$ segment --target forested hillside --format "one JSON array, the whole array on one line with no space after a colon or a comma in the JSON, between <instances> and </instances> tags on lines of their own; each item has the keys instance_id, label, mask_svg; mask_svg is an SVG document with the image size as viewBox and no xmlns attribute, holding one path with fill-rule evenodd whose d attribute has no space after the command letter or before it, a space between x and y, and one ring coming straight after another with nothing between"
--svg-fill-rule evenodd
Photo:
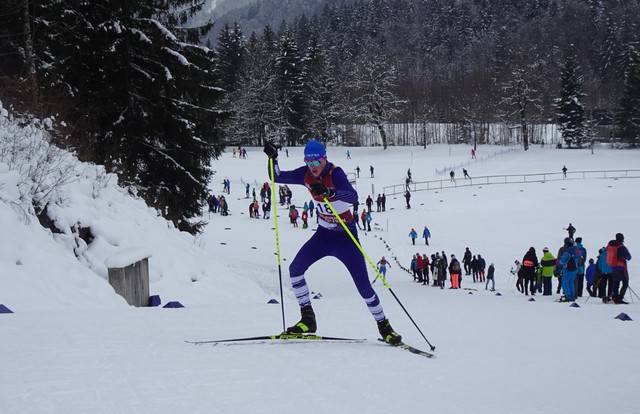
<instances>
[{"instance_id":1,"label":"forested hillside","mask_svg":"<svg viewBox=\"0 0 640 414\"><path fill-rule=\"evenodd\" d=\"M353 3L353 0L231 0L206 0L216 2L216 7L207 13L205 9L198 17L201 22L206 16L213 21L216 29L223 27L225 24L232 25L236 23L240 24L246 33L261 32L265 26L277 27L284 21L290 21L296 17L304 15L311 16L321 14L324 8L330 5L340 5ZM208 39L214 44L217 40L214 35Z\"/></svg>"},{"instance_id":2,"label":"forested hillside","mask_svg":"<svg viewBox=\"0 0 640 414\"><path fill-rule=\"evenodd\" d=\"M637 119L639 113L622 108L624 99L638 102L638 37L640 18L640 2L611 0L560 0L516 1L461 0L454 2L442 0L365 0L326 5L321 13L292 16L285 21L276 19L281 11L276 0L265 0L241 10L252 8L257 12L244 15L238 11L231 14L239 17L235 27L220 28L220 58L224 60L231 41L237 53L247 55L237 61L238 73L255 71L254 55L275 47L273 61L285 55L289 66L305 66L314 74L299 82L308 84L319 77L318 70L330 80L329 91L316 92L312 86L302 93L307 96L307 130L331 136L329 125L333 123L367 122L376 125L389 121L420 123L427 121L460 123L473 130L473 125L498 122L524 130L532 123L560 122L569 139L579 143L591 137L598 138L597 125L611 125L618 113L618 136L633 140L639 130L630 131L628 119ZM315 119L319 114L312 110L314 95L330 95L337 101L330 122ZM290 85L291 111L302 113L295 99L296 82L280 79ZM256 32L243 30L245 22L251 27L259 20L274 24ZM261 119L254 130L259 137L270 121ZM302 134L291 119L287 125L297 132L286 134L292 138ZM251 119L251 111L239 109L240 118ZM385 98L376 95L379 91L392 92ZM574 125L581 125L583 130L576 133ZM255 108L256 102L241 105ZM234 88L243 88L240 81Z\"/></svg>"}]
</instances>

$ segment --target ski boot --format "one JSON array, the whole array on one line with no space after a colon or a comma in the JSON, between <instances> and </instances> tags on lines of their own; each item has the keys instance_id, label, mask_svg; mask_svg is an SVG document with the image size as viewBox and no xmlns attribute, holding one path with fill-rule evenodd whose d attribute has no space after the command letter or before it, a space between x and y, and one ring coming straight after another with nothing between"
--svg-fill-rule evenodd
<instances>
[{"instance_id":1,"label":"ski boot","mask_svg":"<svg viewBox=\"0 0 640 414\"><path fill-rule=\"evenodd\" d=\"M384 320L377 322L378 328L383 341L391 345L398 345L402 341L402 337L394 331L389 322L386 318Z\"/></svg>"},{"instance_id":2,"label":"ski boot","mask_svg":"<svg viewBox=\"0 0 640 414\"><path fill-rule=\"evenodd\" d=\"M314 312L310 304L306 306L301 308L301 319L298 323L293 326L287 328L286 333L315 333L317 329L316 321Z\"/></svg>"}]
</instances>

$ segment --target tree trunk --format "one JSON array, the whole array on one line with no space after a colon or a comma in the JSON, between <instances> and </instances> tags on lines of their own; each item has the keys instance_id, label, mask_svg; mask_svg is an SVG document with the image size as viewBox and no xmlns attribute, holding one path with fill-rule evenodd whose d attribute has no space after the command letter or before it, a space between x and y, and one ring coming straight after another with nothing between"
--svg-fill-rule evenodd
<instances>
[{"instance_id":1,"label":"tree trunk","mask_svg":"<svg viewBox=\"0 0 640 414\"><path fill-rule=\"evenodd\" d=\"M23 12L23 31L24 39L25 61L25 67L28 85L27 84L28 94L32 99L32 103L36 103L37 91L37 86L35 64L33 40L30 24L29 1L27 0L23 0L22 4Z\"/></svg>"},{"instance_id":2,"label":"tree trunk","mask_svg":"<svg viewBox=\"0 0 640 414\"><path fill-rule=\"evenodd\" d=\"M526 113L525 109L522 105L520 108L520 118L521 124L522 134L524 149L525 151L529 149L528 130L527 124Z\"/></svg>"},{"instance_id":3,"label":"tree trunk","mask_svg":"<svg viewBox=\"0 0 640 414\"><path fill-rule=\"evenodd\" d=\"M383 149L386 150L388 146L386 132L383 124L379 122L375 124L376 125L379 131L381 138L383 146Z\"/></svg>"}]
</instances>

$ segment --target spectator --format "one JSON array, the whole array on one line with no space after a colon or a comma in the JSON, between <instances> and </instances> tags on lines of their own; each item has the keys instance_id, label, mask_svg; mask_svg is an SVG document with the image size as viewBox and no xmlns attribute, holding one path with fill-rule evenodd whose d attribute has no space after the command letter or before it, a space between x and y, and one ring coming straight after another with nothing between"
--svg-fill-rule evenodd
<instances>
[{"instance_id":1,"label":"spectator","mask_svg":"<svg viewBox=\"0 0 640 414\"><path fill-rule=\"evenodd\" d=\"M265 219L269 219L270 217L271 201L268 199L264 199L266 200L262 203L263 217Z\"/></svg>"},{"instance_id":2,"label":"spectator","mask_svg":"<svg viewBox=\"0 0 640 414\"><path fill-rule=\"evenodd\" d=\"M582 243L582 237L577 237L575 240L575 245L580 252L580 259L577 270L575 282L576 286L576 297L582 297L583 290L584 286L585 272L585 264L587 256L587 252Z\"/></svg>"},{"instance_id":3,"label":"spectator","mask_svg":"<svg viewBox=\"0 0 640 414\"><path fill-rule=\"evenodd\" d=\"M315 208L315 204L313 199L309 201L309 209L310 217L313 218L313 216ZM356 222L357 220L357 215L356 217Z\"/></svg>"},{"instance_id":4,"label":"spectator","mask_svg":"<svg viewBox=\"0 0 640 414\"><path fill-rule=\"evenodd\" d=\"M291 223L293 226L294 227L298 227L298 224L297 220L299 215L298 211L295 206L296 205L291 205L289 215Z\"/></svg>"},{"instance_id":5,"label":"spectator","mask_svg":"<svg viewBox=\"0 0 640 414\"><path fill-rule=\"evenodd\" d=\"M628 273L627 262L632 259L628 250L624 244L624 235L621 233L617 233L614 240L610 241L607 247L607 263L612 267L613 289L612 300L617 304L626 304L624 298L628 285L629 276Z\"/></svg>"},{"instance_id":6,"label":"spectator","mask_svg":"<svg viewBox=\"0 0 640 414\"><path fill-rule=\"evenodd\" d=\"M554 271L556 262L556 259L549 251L548 247L543 247L543 255L540 262L541 266L541 271L543 291L543 296L547 296L552 294L552 276L554 275Z\"/></svg>"},{"instance_id":7,"label":"spectator","mask_svg":"<svg viewBox=\"0 0 640 414\"><path fill-rule=\"evenodd\" d=\"M417 282L422 284L423 280L423 269L424 265L422 257L419 253L417 254L416 255L416 266Z\"/></svg>"},{"instance_id":8,"label":"spectator","mask_svg":"<svg viewBox=\"0 0 640 414\"><path fill-rule=\"evenodd\" d=\"M415 243L417 236L417 232L412 228L409 234L409 236L411 239L413 245L415 245Z\"/></svg>"},{"instance_id":9,"label":"spectator","mask_svg":"<svg viewBox=\"0 0 640 414\"><path fill-rule=\"evenodd\" d=\"M589 264L585 270L586 288L587 291L591 297L595 297L596 293L594 290L594 282L595 278L596 268L593 258L589 259Z\"/></svg>"},{"instance_id":10,"label":"spectator","mask_svg":"<svg viewBox=\"0 0 640 414\"><path fill-rule=\"evenodd\" d=\"M478 279L478 260L474 254L473 256L469 266L470 267L473 280L474 284Z\"/></svg>"},{"instance_id":11,"label":"spectator","mask_svg":"<svg viewBox=\"0 0 640 414\"><path fill-rule=\"evenodd\" d=\"M366 219L367 231L371 232L371 226L372 216L369 210L368 212L367 210L366 215Z\"/></svg>"},{"instance_id":12,"label":"spectator","mask_svg":"<svg viewBox=\"0 0 640 414\"><path fill-rule=\"evenodd\" d=\"M471 266L470 268L472 258L472 254L469 249L469 247L466 247L463 257L463 260L465 275L470 275L471 273Z\"/></svg>"},{"instance_id":13,"label":"spectator","mask_svg":"<svg viewBox=\"0 0 640 414\"><path fill-rule=\"evenodd\" d=\"M353 203L353 216L354 216L357 227L362 230L362 228L360 225L360 219L358 213L359 204L357 201Z\"/></svg>"},{"instance_id":14,"label":"spectator","mask_svg":"<svg viewBox=\"0 0 640 414\"><path fill-rule=\"evenodd\" d=\"M532 295L535 295L535 288L534 284L535 276L536 271L539 266L539 264L534 246L530 248L524 256L522 262L522 266L520 270L523 276L524 282L524 291L525 295L528 295L530 289Z\"/></svg>"},{"instance_id":15,"label":"spectator","mask_svg":"<svg viewBox=\"0 0 640 414\"><path fill-rule=\"evenodd\" d=\"M423 278L423 285L429 285L429 273L430 263L429 259L426 254L423 254L422 259L423 266L422 270Z\"/></svg>"},{"instance_id":16,"label":"spectator","mask_svg":"<svg viewBox=\"0 0 640 414\"><path fill-rule=\"evenodd\" d=\"M448 269L449 269L451 281L451 289L459 289L460 285L461 269L459 261L456 259L454 254L452 254Z\"/></svg>"},{"instance_id":17,"label":"spectator","mask_svg":"<svg viewBox=\"0 0 640 414\"><path fill-rule=\"evenodd\" d=\"M439 256L439 253L436 253L438 270L438 279L439 285L441 289L444 289L445 284L447 275L447 265L446 256Z\"/></svg>"},{"instance_id":18,"label":"spectator","mask_svg":"<svg viewBox=\"0 0 640 414\"><path fill-rule=\"evenodd\" d=\"M423 231L422 237L425 239L425 243L428 247L429 244L429 242L428 240L431 236L431 235L430 231L426 225L425 224Z\"/></svg>"},{"instance_id":19,"label":"spectator","mask_svg":"<svg viewBox=\"0 0 640 414\"><path fill-rule=\"evenodd\" d=\"M485 290L487 290L489 283L490 281L493 287L489 290L491 291L495 291L495 283L494 278L495 268L493 263L491 263L488 268L487 274L487 278L485 286Z\"/></svg>"},{"instance_id":20,"label":"spectator","mask_svg":"<svg viewBox=\"0 0 640 414\"><path fill-rule=\"evenodd\" d=\"M417 259L415 253L412 258L410 266L410 270L412 271L413 277L413 281L416 282L417 282L418 278L417 277Z\"/></svg>"},{"instance_id":21,"label":"spectator","mask_svg":"<svg viewBox=\"0 0 640 414\"><path fill-rule=\"evenodd\" d=\"M568 233L568 237L572 239L576 231L576 229L573 225L572 227L572 223L569 223L569 226L565 229Z\"/></svg>"},{"instance_id":22,"label":"spectator","mask_svg":"<svg viewBox=\"0 0 640 414\"><path fill-rule=\"evenodd\" d=\"M520 272L521 268L521 263L517 260L516 259L514 263L515 265L516 266L511 268L510 273L517 276L516 285L517 290L521 293L524 293L524 279L522 273Z\"/></svg>"},{"instance_id":23,"label":"spectator","mask_svg":"<svg viewBox=\"0 0 640 414\"><path fill-rule=\"evenodd\" d=\"M477 269L479 280L479 282L485 282L485 274L486 262L484 258L479 254L477 256Z\"/></svg>"},{"instance_id":24,"label":"spectator","mask_svg":"<svg viewBox=\"0 0 640 414\"><path fill-rule=\"evenodd\" d=\"M435 287L439 285L438 277L439 279L438 263L438 259L437 259L435 254L431 254L430 264L430 268L432 276L433 284L434 288Z\"/></svg>"},{"instance_id":25,"label":"spectator","mask_svg":"<svg viewBox=\"0 0 640 414\"><path fill-rule=\"evenodd\" d=\"M562 268L562 288L564 296L564 301L574 302L576 298L575 293L575 277L580 257L579 251L574 244L573 239L567 237L564 241L565 251L559 260L559 264Z\"/></svg>"},{"instance_id":26,"label":"spectator","mask_svg":"<svg viewBox=\"0 0 640 414\"><path fill-rule=\"evenodd\" d=\"M599 274L599 278L597 282L596 281L597 287L598 297L605 303L609 302L611 297L613 293L613 286L611 274L612 270L610 266L607 263L606 257L607 253L607 247L602 247L599 252L599 254L596 265L598 266Z\"/></svg>"}]
</instances>

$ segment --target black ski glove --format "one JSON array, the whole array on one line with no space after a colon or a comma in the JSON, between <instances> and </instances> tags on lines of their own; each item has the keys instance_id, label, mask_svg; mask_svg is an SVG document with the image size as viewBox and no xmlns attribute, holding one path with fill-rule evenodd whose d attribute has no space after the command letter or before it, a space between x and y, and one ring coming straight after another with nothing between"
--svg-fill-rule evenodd
<instances>
[{"instance_id":1,"label":"black ski glove","mask_svg":"<svg viewBox=\"0 0 640 414\"><path fill-rule=\"evenodd\" d=\"M266 155L270 158L276 159L278 155L278 149L282 147L272 142L267 140L268 141L265 141L264 149L263 150Z\"/></svg>"},{"instance_id":2,"label":"black ski glove","mask_svg":"<svg viewBox=\"0 0 640 414\"><path fill-rule=\"evenodd\" d=\"M335 193L334 191L330 189L322 183L318 181L310 184L309 188L311 193L315 196L319 196L325 198L329 198L336 194Z\"/></svg>"}]
</instances>

